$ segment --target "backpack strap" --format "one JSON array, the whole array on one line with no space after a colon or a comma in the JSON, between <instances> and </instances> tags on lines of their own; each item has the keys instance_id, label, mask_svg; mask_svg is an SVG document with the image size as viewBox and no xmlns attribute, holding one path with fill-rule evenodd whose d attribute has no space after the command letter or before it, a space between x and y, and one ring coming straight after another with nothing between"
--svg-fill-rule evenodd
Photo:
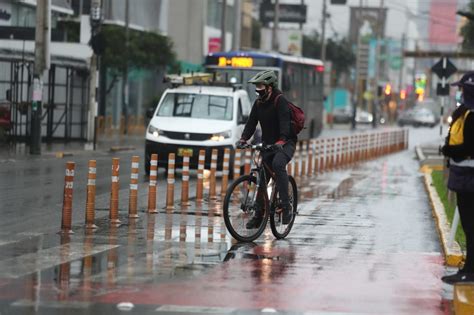
<instances>
[{"instance_id":1,"label":"backpack strap","mask_svg":"<svg viewBox=\"0 0 474 315\"><path fill-rule=\"evenodd\" d=\"M277 106L278 99L283 95L281 94L280 94L276 96L274 101L274 105Z\"/></svg>"}]
</instances>

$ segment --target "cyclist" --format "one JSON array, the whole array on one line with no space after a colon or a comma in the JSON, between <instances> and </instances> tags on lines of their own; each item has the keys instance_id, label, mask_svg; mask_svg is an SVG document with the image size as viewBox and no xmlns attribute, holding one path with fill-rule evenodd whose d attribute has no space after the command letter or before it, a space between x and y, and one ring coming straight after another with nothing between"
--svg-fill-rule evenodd
<instances>
[{"instance_id":1,"label":"cyclist","mask_svg":"<svg viewBox=\"0 0 474 315\"><path fill-rule=\"evenodd\" d=\"M257 99L254 104L240 140L237 142L236 146L240 147L244 146L254 133L259 122L262 132L262 141L267 145L273 145L277 149L273 152L265 152L263 156L265 163L271 167L275 174L277 190L278 191L283 213L282 220L282 224L289 224L292 218L292 211L289 199L288 189L289 181L286 166L293 156L296 148L297 137L291 127L291 114L288 102L283 96L281 91L277 89L277 77L274 71L270 70L266 70L258 73L248 81L256 86ZM247 229L259 228L263 218L262 204L263 202L262 197L257 197L257 205L254 217L245 225Z\"/></svg>"}]
</instances>

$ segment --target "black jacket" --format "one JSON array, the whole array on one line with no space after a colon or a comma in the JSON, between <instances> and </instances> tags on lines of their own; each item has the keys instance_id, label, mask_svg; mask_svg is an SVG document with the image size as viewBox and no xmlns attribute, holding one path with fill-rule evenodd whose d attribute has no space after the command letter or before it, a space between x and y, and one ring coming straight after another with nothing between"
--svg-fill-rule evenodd
<instances>
[{"instance_id":1,"label":"black jacket","mask_svg":"<svg viewBox=\"0 0 474 315\"><path fill-rule=\"evenodd\" d=\"M255 131L259 122L262 130L262 141L266 144L273 144L280 140L287 141L292 140L296 142L297 138L291 127L291 112L287 101L279 90L275 89L270 97L267 101L263 102L257 99L252 108L248 121L242 134L242 139L247 140L251 138ZM275 100L278 95L282 95L278 99L275 104Z\"/></svg>"}]
</instances>

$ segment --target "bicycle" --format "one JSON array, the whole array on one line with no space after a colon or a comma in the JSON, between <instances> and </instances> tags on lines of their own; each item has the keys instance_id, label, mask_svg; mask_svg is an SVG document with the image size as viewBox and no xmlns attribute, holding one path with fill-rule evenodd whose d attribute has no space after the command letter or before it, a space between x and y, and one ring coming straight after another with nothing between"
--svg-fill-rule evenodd
<instances>
[{"instance_id":1,"label":"bicycle","mask_svg":"<svg viewBox=\"0 0 474 315\"><path fill-rule=\"evenodd\" d=\"M266 227L269 216L270 218L270 224L273 235L278 239L283 239L289 234L292 228L297 212L298 193L296 183L293 177L289 175L289 199L292 211L292 220L287 224L282 224L282 212L281 205L276 188L275 174L271 169L263 160L262 154L265 152L274 151L274 146L266 146L262 144L256 145L246 145L240 148L245 149L252 148L254 152L253 156L254 166L251 170L250 174L245 174L236 179L228 189L224 198L223 211L224 219L227 229L236 240L243 242L251 242L258 238L264 231ZM246 224L255 214L258 206L262 207L263 215L263 220L259 227L252 229L247 229ZM257 204L257 196L262 193L263 205ZM267 182L267 172L271 176Z\"/></svg>"}]
</instances>

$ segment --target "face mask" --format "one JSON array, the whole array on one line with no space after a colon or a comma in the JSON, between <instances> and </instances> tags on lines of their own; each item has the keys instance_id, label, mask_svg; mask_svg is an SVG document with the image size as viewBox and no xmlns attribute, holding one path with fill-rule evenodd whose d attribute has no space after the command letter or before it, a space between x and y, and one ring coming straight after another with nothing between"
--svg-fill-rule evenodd
<instances>
[{"instance_id":1,"label":"face mask","mask_svg":"<svg viewBox=\"0 0 474 315\"><path fill-rule=\"evenodd\" d=\"M256 89L256 93L259 98L264 98L264 97L267 93L266 89Z\"/></svg>"},{"instance_id":2,"label":"face mask","mask_svg":"<svg viewBox=\"0 0 474 315\"><path fill-rule=\"evenodd\" d=\"M455 97L456 102L461 103L462 101L462 93L461 91L457 91Z\"/></svg>"}]
</instances>

